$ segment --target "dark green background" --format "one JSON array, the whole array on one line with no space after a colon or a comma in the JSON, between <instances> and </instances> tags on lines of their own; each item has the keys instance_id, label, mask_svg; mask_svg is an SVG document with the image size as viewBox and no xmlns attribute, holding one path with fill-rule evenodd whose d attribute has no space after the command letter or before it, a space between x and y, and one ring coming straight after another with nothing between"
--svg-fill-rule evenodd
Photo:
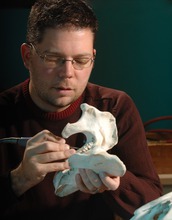
<instances>
[{"instance_id":1,"label":"dark green background","mask_svg":"<svg viewBox=\"0 0 172 220\"><path fill-rule=\"evenodd\" d=\"M172 1L164 0L92 0L92 4L99 21L99 30L96 43L97 55L94 69L90 81L109 87L115 88L126 91L133 99L139 111L143 121L146 121L152 118L172 114ZM0 88L3 90L20 82L28 77L28 73L23 65L20 53L20 47L21 43L25 42L25 38L27 18L29 12L29 8L3 8L0 12L1 34L0 32L1 42L1 59Z\"/></svg>"}]
</instances>

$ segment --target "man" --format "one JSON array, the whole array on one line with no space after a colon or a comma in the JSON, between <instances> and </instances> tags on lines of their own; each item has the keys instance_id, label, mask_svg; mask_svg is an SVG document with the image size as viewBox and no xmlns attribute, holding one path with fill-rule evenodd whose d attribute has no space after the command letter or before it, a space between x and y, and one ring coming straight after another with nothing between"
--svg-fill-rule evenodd
<instances>
[{"instance_id":1,"label":"man","mask_svg":"<svg viewBox=\"0 0 172 220\"><path fill-rule=\"evenodd\" d=\"M157 174L154 168L148 148L141 119L132 99L124 92L96 85L88 82L96 56L96 51L94 47L95 37L98 26L96 17L90 7L83 0L40 0L35 3L31 10L28 21L26 43L21 45L21 53L24 64L30 74L30 78L18 85L0 94L0 102L1 116L0 121L0 137L31 137L24 148L15 144L2 143L0 150L0 178L1 188L0 192L1 204L1 219L10 219L14 217L25 219L69 219L113 219L116 214L126 219L131 218L136 208L162 195L162 188ZM79 191L61 198L54 194L53 177L56 172L70 168L67 159L76 152L69 146L81 147L85 140L81 134L77 134L66 140L61 137L61 133L66 124L78 121L81 115L80 103L86 103L95 107L101 111L109 111L116 117L119 142L109 153L117 155L126 165L127 171L123 177L111 176L106 173L100 176L90 170L80 169L76 177L76 183ZM99 188L104 189L99 192Z\"/></svg>"}]
</instances>

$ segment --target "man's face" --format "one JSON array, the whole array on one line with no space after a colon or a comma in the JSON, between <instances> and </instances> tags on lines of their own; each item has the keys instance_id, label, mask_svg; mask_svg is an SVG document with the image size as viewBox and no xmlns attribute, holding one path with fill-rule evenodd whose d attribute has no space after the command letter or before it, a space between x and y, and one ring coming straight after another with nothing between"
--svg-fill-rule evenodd
<instances>
[{"instance_id":1,"label":"man's face","mask_svg":"<svg viewBox=\"0 0 172 220\"><path fill-rule=\"evenodd\" d=\"M81 62L81 67L88 60L94 58L95 52L93 48L93 34L90 29L82 29L78 30L70 29L71 30L63 29L48 29L45 33L43 41L39 44L33 46L35 47L30 48L30 56L29 61L27 67L30 72L30 83L29 87L31 96L34 102L42 109L46 111L51 111L51 112L64 110L66 108L81 95L85 88L89 79L94 63L89 61L89 67L86 63L86 67L82 69L74 69L78 67L75 62L74 66L70 60L76 60L79 65ZM62 64L57 65L53 65L53 60L59 59L64 62L57 62ZM40 55L44 55L44 59L48 63L46 64L40 56ZM63 61L63 58L67 60L68 61Z\"/></svg>"}]
</instances>

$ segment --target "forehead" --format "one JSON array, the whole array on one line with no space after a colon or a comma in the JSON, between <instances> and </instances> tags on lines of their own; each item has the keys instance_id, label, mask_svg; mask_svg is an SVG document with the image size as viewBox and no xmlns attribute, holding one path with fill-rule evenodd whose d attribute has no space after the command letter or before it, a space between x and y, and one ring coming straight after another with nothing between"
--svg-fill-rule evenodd
<instances>
[{"instance_id":1,"label":"forehead","mask_svg":"<svg viewBox=\"0 0 172 220\"><path fill-rule=\"evenodd\" d=\"M59 43L57 42L64 43L72 42L79 43L81 41L85 41L85 43L90 42L92 42L93 44L94 39L94 35L91 30L87 28L85 29L54 29L50 28L52 29L46 29L42 42L43 43L54 42Z\"/></svg>"},{"instance_id":2,"label":"forehead","mask_svg":"<svg viewBox=\"0 0 172 220\"><path fill-rule=\"evenodd\" d=\"M66 55L74 55L83 52L88 53L92 53L93 48L94 36L94 35L90 29L86 28L87 29L47 29L45 33L42 41L40 44L41 47L45 49L49 50L53 52L57 52Z\"/></svg>"}]
</instances>

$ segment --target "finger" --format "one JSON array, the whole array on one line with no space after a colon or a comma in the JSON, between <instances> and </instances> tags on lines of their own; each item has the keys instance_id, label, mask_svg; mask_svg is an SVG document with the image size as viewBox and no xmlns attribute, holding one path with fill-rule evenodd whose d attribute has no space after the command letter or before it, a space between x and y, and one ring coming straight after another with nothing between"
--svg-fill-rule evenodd
<instances>
[{"instance_id":1,"label":"finger","mask_svg":"<svg viewBox=\"0 0 172 220\"><path fill-rule=\"evenodd\" d=\"M103 184L97 189L96 193L103 193L105 191L110 190Z\"/></svg>"},{"instance_id":2,"label":"finger","mask_svg":"<svg viewBox=\"0 0 172 220\"><path fill-rule=\"evenodd\" d=\"M48 141L46 142L40 143L36 143L38 144L34 146L30 146L25 149L26 154L30 157L37 154L42 154L50 152L59 152L69 150L70 148L69 145L65 144L61 144ZM72 150L68 152L72 152L74 153L77 152L73 149L71 149Z\"/></svg>"},{"instance_id":3,"label":"finger","mask_svg":"<svg viewBox=\"0 0 172 220\"><path fill-rule=\"evenodd\" d=\"M70 168L68 162L69 161L66 161L62 162L57 162L42 164L37 165L38 173L42 175L42 176L48 174L46 173L55 172L62 171L66 169L69 169Z\"/></svg>"},{"instance_id":4,"label":"finger","mask_svg":"<svg viewBox=\"0 0 172 220\"><path fill-rule=\"evenodd\" d=\"M49 131L48 130L44 130L38 133L30 139L28 140L27 145L31 145L32 147L32 145L46 141L50 141L55 142L65 143L65 139L64 139L61 137L55 135Z\"/></svg>"},{"instance_id":5,"label":"finger","mask_svg":"<svg viewBox=\"0 0 172 220\"><path fill-rule=\"evenodd\" d=\"M87 172L88 178L89 178L91 183L96 187L96 190L92 193L101 193L107 190L109 190L107 186L105 185L104 184L99 176L100 175L96 173L92 170L88 169L86 169L86 174Z\"/></svg>"},{"instance_id":6,"label":"finger","mask_svg":"<svg viewBox=\"0 0 172 220\"><path fill-rule=\"evenodd\" d=\"M83 169L79 169L79 174L76 175L76 182L78 187L81 191L89 193L93 192L97 189L90 181L87 175L85 170Z\"/></svg>"},{"instance_id":7,"label":"finger","mask_svg":"<svg viewBox=\"0 0 172 220\"><path fill-rule=\"evenodd\" d=\"M83 181L82 176L81 178L80 174L77 174L75 177L76 183L80 191L82 191L86 193L96 194L97 193L101 193L105 191L106 190L108 190L108 188L103 184L97 188L98 187L94 187L93 184L91 189L86 186Z\"/></svg>"},{"instance_id":8,"label":"finger","mask_svg":"<svg viewBox=\"0 0 172 220\"><path fill-rule=\"evenodd\" d=\"M69 150L54 152L43 153L36 155L35 154L36 161L39 163L43 163L41 164L52 162L65 160L69 158L71 156L76 152L74 149L69 149Z\"/></svg>"},{"instance_id":9,"label":"finger","mask_svg":"<svg viewBox=\"0 0 172 220\"><path fill-rule=\"evenodd\" d=\"M101 172L100 174L99 172L99 175L102 181L106 187L110 190L115 190L119 187L120 183L120 177L113 176L115 177L110 176L106 173L105 172Z\"/></svg>"},{"instance_id":10,"label":"finger","mask_svg":"<svg viewBox=\"0 0 172 220\"><path fill-rule=\"evenodd\" d=\"M70 169L70 167L67 160L63 162L48 163L48 167L46 163L46 168L50 169L49 170L48 172L55 172L62 171L66 169Z\"/></svg>"},{"instance_id":11,"label":"finger","mask_svg":"<svg viewBox=\"0 0 172 220\"><path fill-rule=\"evenodd\" d=\"M84 183L83 182L81 177L80 174L76 174L75 178L76 184L79 190L83 192L88 192L88 190Z\"/></svg>"},{"instance_id":12,"label":"finger","mask_svg":"<svg viewBox=\"0 0 172 220\"><path fill-rule=\"evenodd\" d=\"M87 175L87 176L94 187L95 185L96 188L100 188L102 184L102 182L98 174L97 174L93 171L89 169L86 169L85 171Z\"/></svg>"}]
</instances>

